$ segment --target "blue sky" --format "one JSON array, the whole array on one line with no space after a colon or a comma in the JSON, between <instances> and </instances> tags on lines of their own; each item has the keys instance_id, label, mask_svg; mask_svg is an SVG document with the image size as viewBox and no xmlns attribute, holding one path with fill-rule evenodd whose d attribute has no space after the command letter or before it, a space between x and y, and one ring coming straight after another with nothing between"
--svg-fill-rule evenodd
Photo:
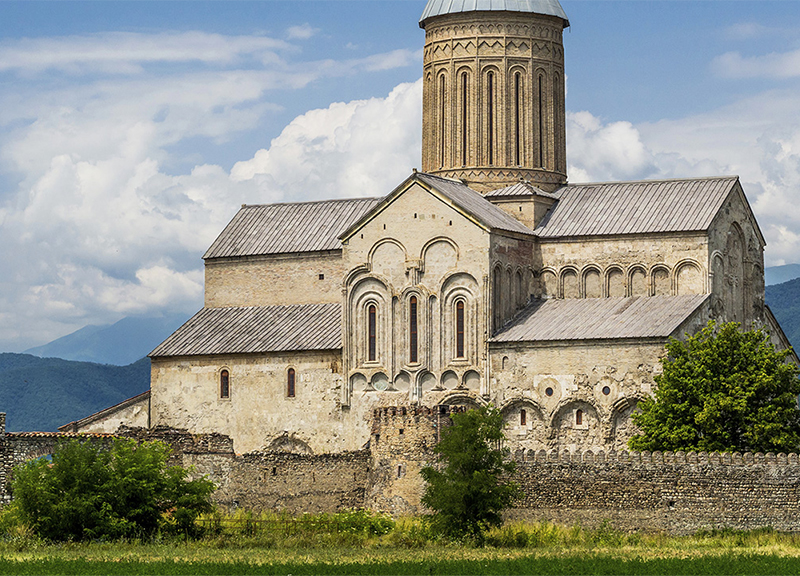
<instances>
[{"instance_id":1,"label":"blue sky","mask_svg":"<svg viewBox=\"0 0 800 576\"><path fill-rule=\"evenodd\" d=\"M328 1L172 2L0 2L0 243L0 350L17 351L51 340L90 323L107 323L127 315L196 310L202 305L202 254L241 203L384 194L419 164L421 47L425 38L417 23L425 1ZM800 31L800 2L562 1L572 26L565 31L569 176L574 181L739 174L768 241L767 265L800 262Z\"/></svg>"}]
</instances>

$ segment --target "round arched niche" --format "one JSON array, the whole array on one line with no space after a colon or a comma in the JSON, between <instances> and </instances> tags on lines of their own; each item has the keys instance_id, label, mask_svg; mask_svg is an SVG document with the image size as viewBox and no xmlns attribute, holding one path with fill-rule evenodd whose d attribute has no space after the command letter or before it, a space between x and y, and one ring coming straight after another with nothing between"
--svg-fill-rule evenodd
<instances>
[{"instance_id":1,"label":"round arched niche","mask_svg":"<svg viewBox=\"0 0 800 576\"><path fill-rule=\"evenodd\" d=\"M264 451L269 452L278 452L310 455L314 453L310 446L306 442L287 433L284 433L271 441L266 447Z\"/></svg>"},{"instance_id":2,"label":"round arched niche","mask_svg":"<svg viewBox=\"0 0 800 576\"><path fill-rule=\"evenodd\" d=\"M480 391L481 380L480 375L477 371L471 370L465 373L463 379L463 387L471 391L477 392Z\"/></svg>"},{"instance_id":3,"label":"round arched niche","mask_svg":"<svg viewBox=\"0 0 800 576\"><path fill-rule=\"evenodd\" d=\"M434 374L427 372L421 375L419 380L420 388L423 393L431 391L437 388L437 380Z\"/></svg>"},{"instance_id":4,"label":"round arched niche","mask_svg":"<svg viewBox=\"0 0 800 576\"><path fill-rule=\"evenodd\" d=\"M350 376L350 384L353 391L364 391L367 387L367 379L362 373L356 373Z\"/></svg>"},{"instance_id":5,"label":"round arched niche","mask_svg":"<svg viewBox=\"0 0 800 576\"><path fill-rule=\"evenodd\" d=\"M404 372L400 372L395 378L394 383L394 389L398 391L405 392L410 391L411 384L411 380L410 375Z\"/></svg>"},{"instance_id":6,"label":"round arched niche","mask_svg":"<svg viewBox=\"0 0 800 576\"><path fill-rule=\"evenodd\" d=\"M450 390L458 388L460 384L460 380L458 376L455 372L451 371L446 371L442 376L441 380L442 388Z\"/></svg>"},{"instance_id":7,"label":"round arched niche","mask_svg":"<svg viewBox=\"0 0 800 576\"><path fill-rule=\"evenodd\" d=\"M386 391L389 387L389 380L387 376L383 372L379 372L374 374L371 380L371 384L372 388L378 391Z\"/></svg>"}]
</instances>

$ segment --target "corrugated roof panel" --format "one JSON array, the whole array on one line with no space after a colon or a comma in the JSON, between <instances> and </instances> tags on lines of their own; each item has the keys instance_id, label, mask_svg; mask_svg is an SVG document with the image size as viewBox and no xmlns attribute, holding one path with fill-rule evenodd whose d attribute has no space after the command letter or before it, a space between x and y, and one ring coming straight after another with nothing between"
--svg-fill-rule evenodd
<instances>
[{"instance_id":1,"label":"corrugated roof panel","mask_svg":"<svg viewBox=\"0 0 800 576\"><path fill-rule=\"evenodd\" d=\"M564 25L568 26L568 18L558 0L429 0L420 19L421 26L426 19L436 16L447 14L475 11L501 11L524 12L556 16L564 20Z\"/></svg>"},{"instance_id":2,"label":"corrugated roof panel","mask_svg":"<svg viewBox=\"0 0 800 576\"><path fill-rule=\"evenodd\" d=\"M558 196L554 194L546 192L534 186L527 182L518 182L518 183L502 188L490 191L484 194L484 198L499 197L533 196L541 196L554 199L558 199Z\"/></svg>"},{"instance_id":3,"label":"corrugated roof panel","mask_svg":"<svg viewBox=\"0 0 800 576\"><path fill-rule=\"evenodd\" d=\"M509 342L583 340L632 338L668 338L710 297L704 294L698 295L580 299L538 300L530 304L515 321L492 338L491 342Z\"/></svg>"},{"instance_id":4,"label":"corrugated roof panel","mask_svg":"<svg viewBox=\"0 0 800 576\"><path fill-rule=\"evenodd\" d=\"M416 177L429 186L438 191L460 208L473 216L480 222L490 229L495 230L504 230L534 236L534 232L510 215L487 200L480 194L462 183L424 173L417 173Z\"/></svg>"},{"instance_id":5,"label":"corrugated roof panel","mask_svg":"<svg viewBox=\"0 0 800 576\"><path fill-rule=\"evenodd\" d=\"M151 353L150 357L161 357L316 350L332 350L341 348L341 306L337 303L278 306L218 308L203 308Z\"/></svg>"},{"instance_id":6,"label":"corrugated roof panel","mask_svg":"<svg viewBox=\"0 0 800 576\"><path fill-rule=\"evenodd\" d=\"M343 200L246 206L241 208L204 255L204 259L331 250L342 249L338 236L377 204L380 198L360 198Z\"/></svg>"},{"instance_id":7,"label":"corrugated roof panel","mask_svg":"<svg viewBox=\"0 0 800 576\"><path fill-rule=\"evenodd\" d=\"M738 180L736 176L726 177L653 181L570 184L561 188L555 192L559 199L535 230L538 236L545 238L645 233L706 231Z\"/></svg>"}]
</instances>

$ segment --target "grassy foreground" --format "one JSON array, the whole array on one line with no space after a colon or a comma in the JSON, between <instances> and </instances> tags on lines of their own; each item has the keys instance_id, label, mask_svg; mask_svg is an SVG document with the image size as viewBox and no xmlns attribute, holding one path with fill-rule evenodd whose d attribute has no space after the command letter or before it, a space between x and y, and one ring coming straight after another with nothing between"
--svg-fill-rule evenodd
<instances>
[{"instance_id":1,"label":"grassy foreground","mask_svg":"<svg viewBox=\"0 0 800 576\"><path fill-rule=\"evenodd\" d=\"M235 524L235 528L219 526L216 533L200 540L141 543L133 542L48 544L22 531L8 533L0 545L0 574L165 574L505 574L800 574L800 537L767 530L749 532L717 531L682 537L622 533L608 526L589 531L578 527L567 528L546 524L510 524L489 534L487 547L479 548L433 539L419 520L407 518L379 531L380 535L339 525L335 531L330 530L330 523L298 525L250 522Z\"/></svg>"}]
</instances>

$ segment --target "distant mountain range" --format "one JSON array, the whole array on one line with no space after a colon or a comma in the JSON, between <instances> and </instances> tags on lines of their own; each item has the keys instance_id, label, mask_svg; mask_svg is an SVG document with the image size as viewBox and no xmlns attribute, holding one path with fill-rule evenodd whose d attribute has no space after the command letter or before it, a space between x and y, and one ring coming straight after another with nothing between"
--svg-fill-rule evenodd
<instances>
[{"instance_id":1,"label":"distant mountain range","mask_svg":"<svg viewBox=\"0 0 800 576\"><path fill-rule=\"evenodd\" d=\"M111 325L89 325L74 332L42 346L31 348L23 352L34 356L59 358L67 360L124 366L132 363L144 357L188 319L187 314L173 314L157 317L147 317L135 316L127 317Z\"/></svg>"},{"instance_id":2,"label":"distant mountain range","mask_svg":"<svg viewBox=\"0 0 800 576\"><path fill-rule=\"evenodd\" d=\"M796 351L800 352L800 278L796 278L787 282L766 287L766 302L774 314Z\"/></svg>"},{"instance_id":3,"label":"distant mountain range","mask_svg":"<svg viewBox=\"0 0 800 576\"><path fill-rule=\"evenodd\" d=\"M70 361L54 358L39 358L31 355L6 353L0 355L0 412L7 412L6 431L54 431L59 426L87 416L147 390L150 382L150 360L145 358L126 366L116 366Z\"/></svg>"},{"instance_id":4,"label":"distant mountain range","mask_svg":"<svg viewBox=\"0 0 800 576\"><path fill-rule=\"evenodd\" d=\"M765 268L765 284L768 285L780 284L796 278L800 278L800 264L789 264Z\"/></svg>"},{"instance_id":5,"label":"distant mountain range","mask_svg":"<svg viewBox=\"0 0 800 576\"><path fill-rule=\"evenodd\" d=\"M26 354L0 354L0 411L7 413L7 427L8 431L31 430L51 431L64 424L87 416L147 390L150 382L150 362L145 356L189 318L185 313L158 317L127 317L112 325L88 326L45 345L28 350ZM766 301L796 349L800 351L800 264L766 268L767 282ZM788 281L776 284L773 280L791 276Z\"/></svg>"}]
</instances>

